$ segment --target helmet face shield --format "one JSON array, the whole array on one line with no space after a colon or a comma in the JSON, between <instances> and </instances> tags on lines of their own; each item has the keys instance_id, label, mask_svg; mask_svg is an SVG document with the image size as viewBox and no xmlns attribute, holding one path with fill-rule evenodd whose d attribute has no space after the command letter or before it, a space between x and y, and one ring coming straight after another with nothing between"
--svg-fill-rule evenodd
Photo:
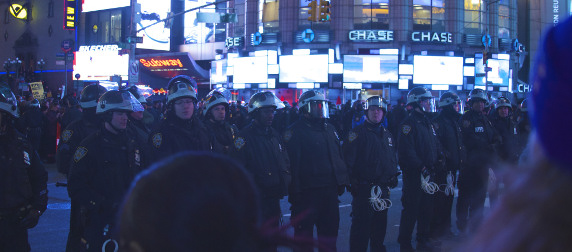
<instances>
[{"instance_id":1,"label":"helmet face shield","mask_svg":"<svg viewBox=\"0 0 572 252\"><path fill-rule=\"evenodd\" d=\"M312 118L329 118L329 107L327 101L319 101L313 100L315 101L310 101L307 106L308 106L308 111Z\"/></svg>"},{"instance_id":2,"label":"helmet face shield","mask_svg":"<svg viewBox=\"0 0 572 252\"><path fill-rule=\"evenodd\" d=\"M424 112L436 112L436 107L435 98L424 98L419 101L419 105Z\"/></svg>"}]
</instances>

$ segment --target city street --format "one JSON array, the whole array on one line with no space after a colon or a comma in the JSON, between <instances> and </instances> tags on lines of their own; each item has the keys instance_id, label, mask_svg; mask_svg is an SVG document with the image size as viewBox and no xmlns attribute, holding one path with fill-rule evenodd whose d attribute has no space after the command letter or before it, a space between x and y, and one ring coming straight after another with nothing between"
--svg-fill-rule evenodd
<instances>
[{"instance_id":1,"label":"city street","mask_svg":"<svg viewBox=\"0 0 572 252\"><path fill-rule=\"evenodd\" d=\"M56 182L66 182L64 176L58 173L54 164L45 165L49 172L48 191L49 189L49 202L47 211L42 216L38 225L29 231L29 241L34 252L47 252L64 251L69 227L69 216L70 200L67 193L66 187L56 187ZM401 194L401 181L399 186L391 191L391 200L393 204L389 211L389 217L387 235L385 243L388 251L399 251L399 246L397 242L397 237L399 226L399 221L401 206L400 200ZM340 225L338 241L338 251L349 251L349 232L351 224L350 211L351 213L351 195L346 192L340 199ZM443 240L443 251L452 251L461 241L450 240ZM285 222L289 221L289 204L285 198L281 204ZM285 249L283 251L290 251Z\"/></svg>"}]
</instances>

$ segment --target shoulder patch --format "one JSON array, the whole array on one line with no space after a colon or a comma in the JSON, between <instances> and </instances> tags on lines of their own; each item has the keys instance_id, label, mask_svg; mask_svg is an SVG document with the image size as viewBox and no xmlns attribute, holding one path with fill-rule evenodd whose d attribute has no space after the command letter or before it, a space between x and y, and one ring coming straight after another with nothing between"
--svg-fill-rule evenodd
<instances>
[{"instance_id":1,"label":"shoulder patch","mask_svg":"<svg viewBox=\"0 0 572 252\"><path fill-rule=\"evenodd\" d=\"M355 131L350 131L349 136L348 134L348 139L350 143L354 141L358 137L357 133L353 132Z\"/></svg>"},{"instance_id":2,"label":"shoulder patch","mask_svg":"<svg viewBox=\"0 0 572 252\"><path fill-rule=\"evenodd\" d=\"M153 145L155 148L159 148L161 146L162 142L162 135L161 133L157 133L152 136L152 141Z\"/></svg>"},{"instance_id":3,"label":"shoulder patch","mask_svg":"<svg viewBox=\"0 0 572 252\"><path fill-rule=\"evenodd\" d=\"M408 135L409 134L411 130L411 126L407 125L403 125L402 127L402 131L404 135Z\"/></svg>"},{"instance_id":4,"label":"shoulder patch","mask_svg":"<svg viewBox=\"0 0 572 252\"><path fill-rule=\"evenodd\" d=\"M463 127L468 128L470 125L470 121L468 120L463 120Z\"/></svg>"},{"instance_id":5,"label":"shoulder patch","mask_svg":"<svg viewBox=\"0 0 572 252\"><path fill-rule=\"evenodd\" d=\"M64 131L61 136L63 142L68 142L73 134L73 131L71 130L64 130Z\"/></svg>"},{"instance_id":6,"label":"shoulder patch","mask_svg":"<svg viewBox=\"0 0 572 252\"><path fill-rule=\"evenodd\" d=\"M292 130L286 130L283 135L284 141L287 142L292 138L292 134L293 134Z\"/></svg>"},{"instance_id":7,"label":"shoulder patch","mask_svg":"<svg viewBox=\"0 0 572 252\"><path fill-rule=\"evenodd\" d=\"M242 137L237 137L234 142L234 145L237 150L240 150L245 144L245 139Z\"/></svg>"},{"instance_id":8,"label":"shoulder patch","mask_svg":"<svg viewBox=\"0 0 572 252\"><path fill-rule=\"evenodd\" d=\"M76 163L78 162L87 154L88 150L87 148L81 146L77 148L75 153L74 156L74 160Z\"/></svg>"}]
</instances>

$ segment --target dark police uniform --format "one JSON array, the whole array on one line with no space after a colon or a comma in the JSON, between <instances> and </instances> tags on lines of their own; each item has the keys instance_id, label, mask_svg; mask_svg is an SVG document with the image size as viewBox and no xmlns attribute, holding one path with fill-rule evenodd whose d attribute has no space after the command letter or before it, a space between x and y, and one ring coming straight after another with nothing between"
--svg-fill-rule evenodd
<instances>
[{"instance_id":1,"label":"dark police uniform","mask_svg":"<svg viewBox=\"0 0 572 252\"><path fill-rule=\"evenodd\" d=\"M512 119L510 115L505 118L501 118L496 112L495 115L491 118L491 122L502 140L501 144L499 146L499 155L502 161L514 164L517 162L520 155L519 149L519 131L516 123Z\"/></svg>"},{"instance_id":2,"label":"dark police uniform","mask_svg":"<svg viewBox=\"0 0 572 252\"><path fill-rule=\"evenodd\" d=\"M292 219L301 214L307 214L295 227L295 236L312 237L314 225L316 226L319 239L327 237L333 239L325 243L329 249L337 250L335 240L338 234L339 223L338 190L349 184L349 176L347 168L343 160L338 136L333 126L326 123L313 123L303 117L283 133L291 163L292 181L288 200L292 203Z\"/></svg>"},{"instance_id":3,"label":"dark police uniform","mask_svg":"<svg viewBox=\"0 0 572 252\"><path fill-rule=\"evenodd\" d=\"M207 131L202 123L194 116L189 120L183 120L179 118L172 112L164 119L158 129L152 132L149 140L151 147L152 162L156 161L176 153L189 150L200 151L207 151L211 150L211 145L209 141Z\"/></svg>"},{"instance_id":4,"label":"dark police uniform","mask_svg":"<svg viewBox=\"0 0 572 252\"><path fill-rule=\"evenodd\" d=\"M445 109L440 112L438 116L433 119L433 124L442 147L445 158L445 170L436 171L435 178L435 182L439 185L447 185L447 176L450 172L452 176L453 187L456 186L456 175L460 168L466 161L466 150L462 140L461 128L459 124L460 114L451 109ZM454 196L454 192L447 196L443 191L435 195L435 211L431 227L432 232L437 238L451 233L451 214Z\"/></svg>"},{"instance_id":5,"label":"dark police uniform","mask_svg":"<svg viewBox=\"0 0 572 252\"><path fill-rule=\"evenodd\" d=\"M276 130L271 127L261 127L255 121L244 128L238 135L234 142L234 147L232 152L232 156L242 163L246 169L252 176L261 196L261 203L263 222L271 220L275 227L278 227L281 212L280 207L280 199L287 195L287 187L290 181L290 164L288 154L280 136Z\"/></svg>"},{"instance_id":6,"label":"dark police uniform","mask_svg":"<svg viewBox=\"0 0 572 252\"><path fill-rule=\"evenodd\" d=\"M41 141L43 133L45 127L44 120L44 115L41 110L37 107L32 107L22 114L22 115L18 120L20 131L26 134L26 137L31 144L35 151L39 151L41 145Z\"/></svg>"},{"instance_id":7,"label":"dark police uniform","mask_svg":"<svg viewBox=\"0 0 572 252\"><path fill-rule=\"evenodd\" d=\"M45 212L47 205L47 183L48 175L36 152L28 142L23 135L14 130L10 130L0 137L0 247L0 251L30 251L30 247L28 241L27 227L22 226L22 219L31 211L36 211Z\"/></svg>"},{"instance_id":8,"label":"dark police uniform","mask_svg":"<svg viewBox=\"0 0 572 252\"><path fill-rule=\"evenodd\" d=\"M85 112L80 120L75 121L68 125L61 134L61 138L58 147L56 162L59 172L67 175L69 172L75 150L84 139L98 130L100 126L100 120L95 113L95 109L93 109L93 114Z\"/></svg>"},{"instance_id":9,"label":"dark police uniform","mask_svg":"<svg viewBox=\"0 0 572 252\"><path fill-rule=\"evenodd\" d=\"M423 243L427 243L430 236L430 223L433 213L433 196L422 191L421 184L421 180L422 168L428 169L429 173L434 173L435 167L439 166L438 160L440 151L440 147L436 133L430 120L423 112L413 110L406 119L402 122L398 140L399 141L398 148L399 163L403 173L403 188L402 201L403 209L401 213L398 241L401 246L410 246L412 238L412 232L417 221L417 241Z\"/></svg>"},{"instance_id":10,"label":"dark police uniform","mask_svg":"<svg viewBox=\"0 0 572 252\"><path fill-rule=\"evenodd\" d=\"M487 117L470 110L462 116L460 122L463 139L467 152L467 161L461 168L458 183L459 193L456 211L457 221L458 228L463 231L467 228L469 218L478 223L482 217L482 213L486 196L489 176L488 169L495 160L496 145L498 145L500 139L495 130L492 124Z\"/></svg>"},{"instance_id":11,"label":"dark police uniform","mask_svg":"<svg viewBox=\"0 0 572 252\"><path fill-rule=\"evenodd\" d=\"M83 237L87 243L88 251L101 251L102 243L109 238L115 222L115 215L135 175L145 167L144 155L141 151L142 144L124 133L114 134L103 128L85 139L76 150L73 158L74 164L69 176L69 189L72 199L78 202L82 209L85 222Z\"/></svg>"},{"instance_id":12,"label":"dark police uniform","mask_svg":"<svg viewBox=\"0 0 572 252\"><path fill-rule=\"evenodd\" d=\"M391 185L390 180L397 182L397 178L393 178L397 172L397 158L394 145L394 141L391 133L380 124L375 125L366 120L364 124L358 126L348 133L348 137L344 143L343 148L345 160L349 169L351 186L351 192L353 197L352 204L352 223L350 233L350 251L367 251L369 242L371 245L371 251L385 251L384 241L386 232L388 210L379 211L375 211L370 204L371 190L373 186L380 186L382 190L382 195L384 199L389 199L389 188L397 185Z\"/></svg>"},{"instance_id":13,"label":"dark police uniform","mask_svg":"<svg viewBox=\"0 0 572 252\"><path fill-rule=\"evenodd\" d=\"M236 126L230 124L225 121L221 122L216 122L209 119L205 119L204 123L209 135L210 142L212 145L212 151L223 154L229 154L235 137L238 132L238 130Z\"/></svg>"}]
</instances>

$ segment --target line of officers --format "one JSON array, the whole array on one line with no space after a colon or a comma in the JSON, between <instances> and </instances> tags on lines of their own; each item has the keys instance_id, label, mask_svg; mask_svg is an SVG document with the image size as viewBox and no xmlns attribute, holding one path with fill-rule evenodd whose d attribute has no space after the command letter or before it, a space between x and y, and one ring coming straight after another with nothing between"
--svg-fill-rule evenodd
<instances>
[{"instance_id":1,"label":"line of officers","mask_svg":"<svg viewBox=\"0 0 572 252\"><path fill-rule=\"evenodd\" d=\"M455 93L444 93L440 100L441 111L433 120L434 98L429 90L419 87L412 89L407 96L407 105L412 108L395 138L382 124L387 111L387 103L379 96L370 97L365 103L367 121L350 131L346 139L341 139L332 125L327 122L329 115L328 102L323 93L315 90L306 91L299 97L300 119L281 133L271 127L277 110L285 106L271 91L253 94L247 106L252 122L239 131L225 120L229 99L216 89L207 95L204 123L194 114L197 103L196 82L187 76L177 76L169 81L166 113L157 127L151 131L142 120L144 98L136 87L108 91L100 85L89 85L82 90L79 101L83 117L67 126L62 133L57 155L58 170L68 175L68 190L71 200L70 227L66 251L100 251L123 247L112 237L116 213L133 178L144 169L165 157L183 151L210 151L232 156L248 170L259 189L263 223L278 228L281 220L280 199L287 195L291 206L295 237L311 238L316 226L319 251L335 251L339 225L338 197L348 190L352 195L352 224L350 232L350 251L385 251L384 241L387 225L387 209L391 207L390 190L398 185L398 163L403 174L402 212L398 241L402 250L413 250L412 241L413 228L417 222L417 249L439 249L438 238L450 231L450 222L455 176L459 170L459 198L457 206L457 226L462 230L467 229L470 219L480 219L486 195L490 168L502 139L483 112L487 97L483 90L475 89L469 95L470 111L461 116L460 99ZM37 167L39 179L30 179L32 189L17 202L6 201L2 192L0 223L5 209L18 209L17 220L26 220L31 213L36 220L46 208L47 194L45 183L47 176L34 151L22 143L24 151L22 164ZM2 92L2 117L16 117L12 103L7 92ZM10 241L21 240L20 248L12 251L29 251L26 234ZM0 249L11 244L1 238ZM25 139L19 136L6 147ZM2 224L0 236L7 231ZM3 162L7 153L2 149Z\"/></svg>"}]
</instances>

